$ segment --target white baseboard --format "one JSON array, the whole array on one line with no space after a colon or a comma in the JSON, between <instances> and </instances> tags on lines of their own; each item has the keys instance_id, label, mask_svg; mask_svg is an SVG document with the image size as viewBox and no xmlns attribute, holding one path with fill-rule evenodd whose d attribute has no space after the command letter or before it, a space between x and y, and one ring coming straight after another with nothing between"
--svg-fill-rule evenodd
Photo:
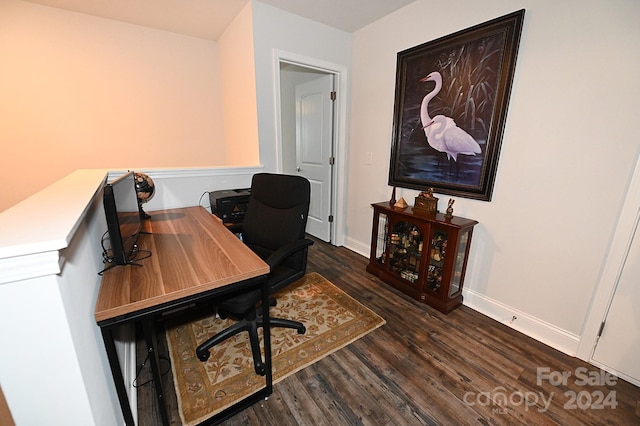
<instances>
[{"instance_id":1,"label":"white baseboard","mask_svg":"<svg viewBox=\"0 0 640 426\"><path fill-rule=\"evenodd\" d=\"M117 330L116 349L120 363L121 372L128 398L129 403L135 424L138 424L137 394L137 390L133 385L135 379L137 374L137 363L135 330L133 325L127 325Z\"/></svg>"},{"instance_id":2,"label":"white baseboard","mask_svg":"<svg viewBox=\"0 0 640 426\"><path fill-rule=\"evenodd\" d=\"M503 303L476 292L463 288L463 304L474 310L551 347L571 356L576 356L581 337L526 313L513 308ZM345 247L368 258L370 253L370 245L346 236L345 241Z\"/></svg>"},{"instance_id":3,"label":"white baseboard","mask_svg":"<svg viewBox=\"0 0 640 426\"><path fill-rule=\"evenodd\" d=\"M344 247L345 247L367 258L369 257L370 253L370 246L358 240L345 236L345 242Z\"/></svg>"},{"instance_id":4,"label":"white baseboard","mask_svg":"<svg viewBox=\"0 0 640 426\"><path fill-rule=\"evenodd\" d=\"M535 317L471 290L463 289L463 304L505 325L568 355L572 356L576 356L577 351L580 340L580 336L578 336Z\"/></svg>"},{"instance_id":5,"label":"white baseboard","mask_svg":"<svg viewBox=\"0 0 640 426\"><path fill-rule=\"evenodd\" d=\"M128 397L134 421L136 425L138 424L137 395L137 389L133 385L137 372L136 341L134 339L125 343L125 355L123 365L125 384L127 388Z\"/></svg>"}]
</instances>

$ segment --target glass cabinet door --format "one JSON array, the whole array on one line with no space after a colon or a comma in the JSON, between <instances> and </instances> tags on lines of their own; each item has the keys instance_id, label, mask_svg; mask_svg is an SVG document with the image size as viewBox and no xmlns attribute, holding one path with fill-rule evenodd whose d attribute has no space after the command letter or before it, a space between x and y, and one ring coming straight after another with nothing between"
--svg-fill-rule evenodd
<instances>
[{"instance_id":1,"label":"glass cabinet door","mask_svg":"<svg viewBox=\"0 0 640 426\"><path fill-rule=\"evenodd\" d=\"M386 252L388 248L389 241L388 240L388 218L386 214L380 213L377 218L378 222L378 232L376 236L375 247L376 245L375 258L379 265L384 265L386 261Z\"/></svg>"},{"instance_id":2,"label":"glass cabinet door","mask_svg":"<svg viewBox=\"0 0 640 426\"><path fill-rule=\"evenodd\" d=\"M461 234L459 239L458 246L456 252L455 266L454 267L449 294L450 296L455 294L459 292L461 288L462 279L466 256L467 248L469 240L470 231L468 230Z\"/></svg>"},{"instance_id":3,"label":"glass cabinet door","mask_svg":"<svg viewBox=\"0 0 640 426\"><path fill-rule=\"evenodd\" d=\"M423 232L416 226L410 222L402 221L394 224L389 234L389 239L388 243L389 251L389 261L388 270L396 274L402 278L412 283L416 283L420 278L419 274L423 247Z\"/></svg>"},{"instance_id":4,"label":"glass cabinet door","mask_svg":"<svg viewBox=\"0 0 640 426\"><path fill-rule=\"evenodd\" d=\"M447 249L449 237L448 233L441 230L436 230L432 233L430 251L428 261L426 283L426 288L437 293L440 290L442 283L445 261L447 254Z\"/></svg>"}]
</instances>

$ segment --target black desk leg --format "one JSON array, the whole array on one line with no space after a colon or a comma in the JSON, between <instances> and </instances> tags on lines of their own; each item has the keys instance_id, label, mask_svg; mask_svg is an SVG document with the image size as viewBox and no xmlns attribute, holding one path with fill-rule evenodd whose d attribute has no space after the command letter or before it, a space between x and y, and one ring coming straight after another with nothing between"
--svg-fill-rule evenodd
<instances>
[{"instance_id":1,"label":"black desk leg","mask_svg":"<svg viewBox=\"0 0 640 426\"><path fill-rule=\"evenodd\" d=\"M127 426L135 426L131 409L129 402L120 364L117 353L111 327L101 327L101 331L110 367L117 393L119 401L123 414L125 422Z\"/></svg>"},{"instance_id":2,"label":"black desk leg","mask_svg":"<svg viewBox=\"0 0 640 426\"><path fill-rule=\"evenodd\" d=\"M264 351L265 355L266 379L266 389L267 395L271 395L273 390L272 377L272 363L271 340L270 333L271 335L269 309L269 289L265 278L265 280L261 287L262 293L263 324Z\"/></svg>"},{"instance_id":3,"label":"black desk leg","mask_svg":"<svg viewBox=\"0 0 640 426\"><path fill-rule=\"evenodd\" d=\"M153 318L146 318L142 320L143 330L151 364L152 375L161 418L163 425L168 426L169 424L168 417L161 380L161 375L159 365L159 357L157 349L157 340Z\"/></svg>"}]
</instances>

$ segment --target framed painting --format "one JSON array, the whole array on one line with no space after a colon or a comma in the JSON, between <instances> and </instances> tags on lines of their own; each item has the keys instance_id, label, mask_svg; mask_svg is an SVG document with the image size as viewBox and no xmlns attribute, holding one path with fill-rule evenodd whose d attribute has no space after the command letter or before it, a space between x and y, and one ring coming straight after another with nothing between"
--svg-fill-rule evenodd
<instances>
[{"instance_id":1,"label":"framed painting","mask_svg":"<svg viewBox=\"0 0 640 426\"><path fill-rule=\"evenodd\" d=\"M430 188L439 193L490 201L494 184L525 10L521 10L397 53L397 63L393 137L388 185L419 190Z\"/></svg>"}]
</instances>

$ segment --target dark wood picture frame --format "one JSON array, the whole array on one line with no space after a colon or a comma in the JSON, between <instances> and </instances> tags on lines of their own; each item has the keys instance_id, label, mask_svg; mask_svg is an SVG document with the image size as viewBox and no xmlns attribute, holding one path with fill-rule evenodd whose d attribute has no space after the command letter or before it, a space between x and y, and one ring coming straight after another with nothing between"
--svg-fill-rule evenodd
<instances>
[{"instance_id":1,"label":"dark wood picture frame","mask_svg":"<svg viewBox=\"0 0 640 426\"><path fill-rule=\"evenodd\" d=\"M435 192L475 199L490 201L494 184L524 16L524 9L397 53L397 63L393 137L388 185L419 190L434 188Z\"/></svg>"}]
</instances>

